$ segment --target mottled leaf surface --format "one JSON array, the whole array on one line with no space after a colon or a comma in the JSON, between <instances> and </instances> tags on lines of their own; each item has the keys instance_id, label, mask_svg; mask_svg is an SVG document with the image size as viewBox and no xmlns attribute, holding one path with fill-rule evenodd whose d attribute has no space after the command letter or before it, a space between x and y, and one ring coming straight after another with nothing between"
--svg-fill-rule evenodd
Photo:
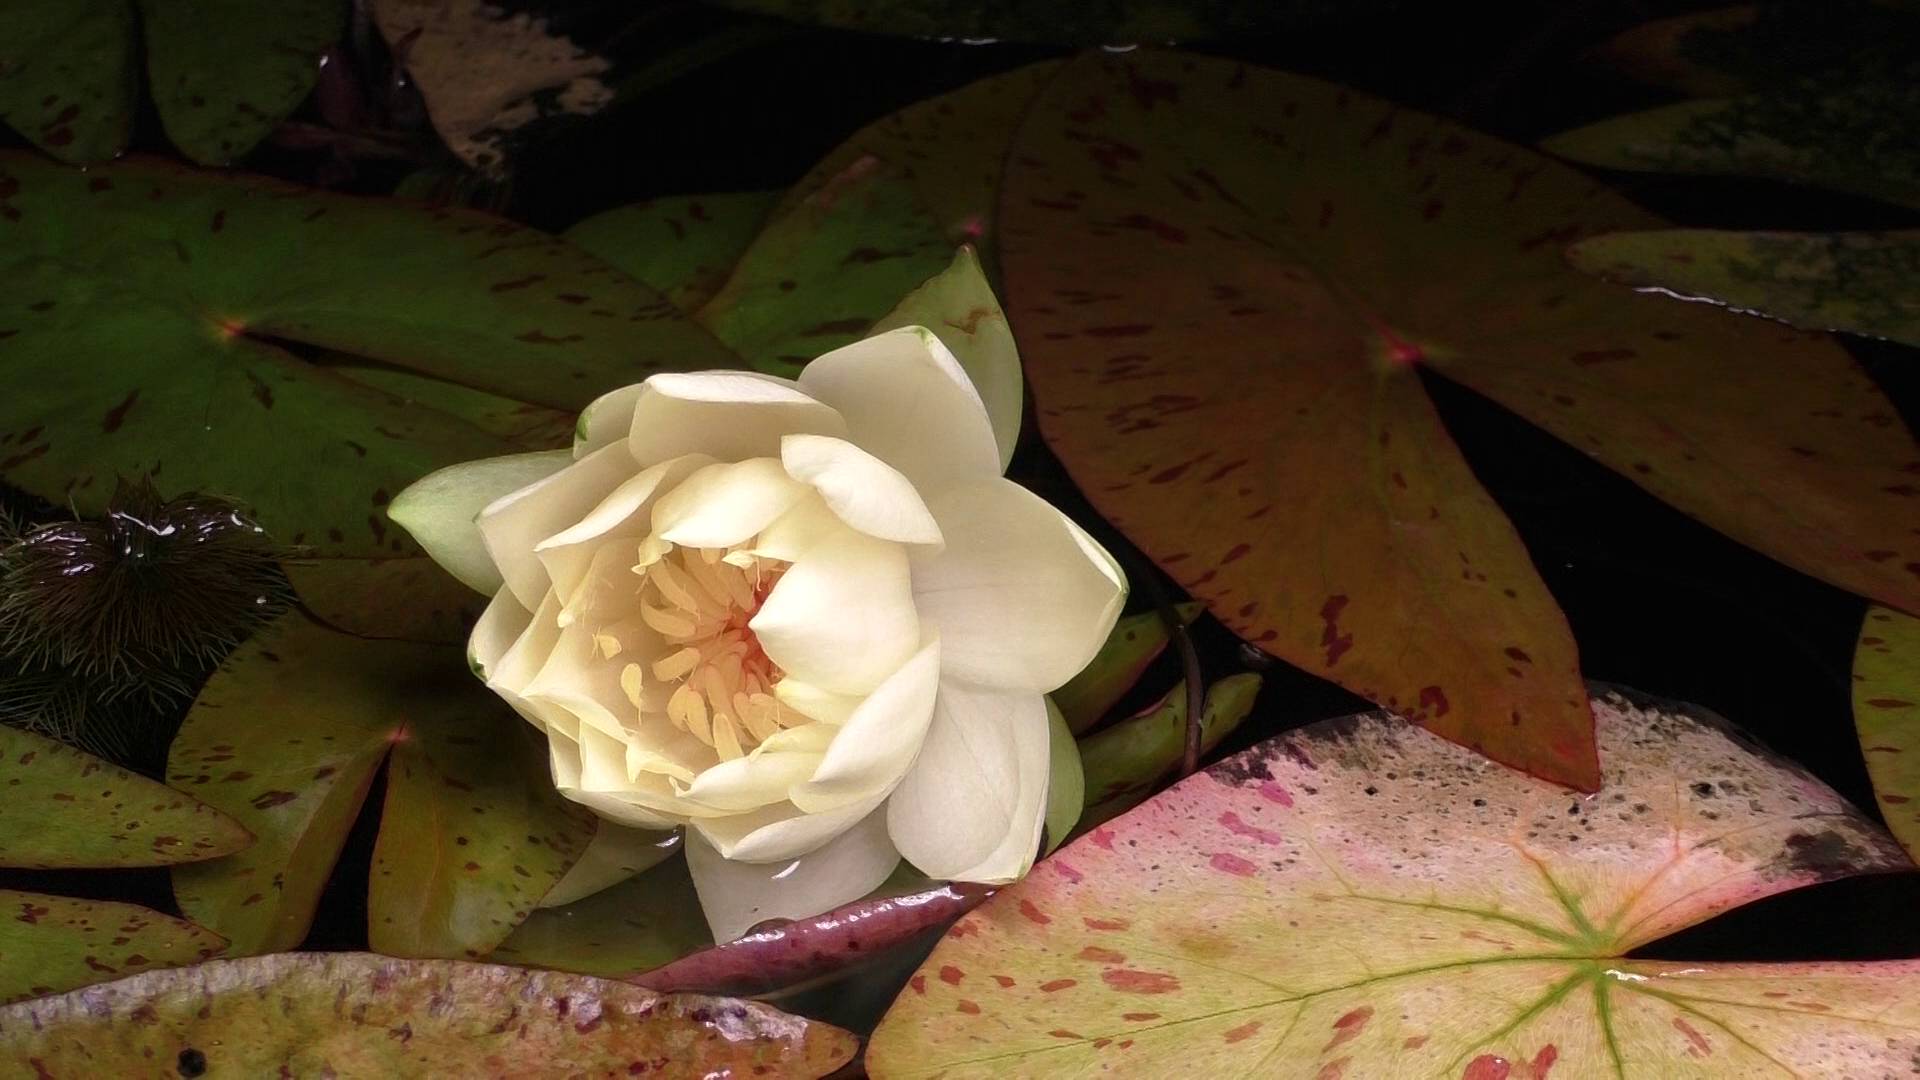
<instances>
[{"instance_id":1,"label":"mottled leaf surface","mask_svg":"<svg viewBox=\"0 0 1920 1080\"><path fill-rule=\"evenodd\" d=\"M462 646L488 598L475 593L423 555L391 558L310 558L291 561L285 566L290 580L307 610L328 627L357 636Z\"/></svg>"},{"instance_id":2,"label":"mottled leaf surface","mask_svg":"<svg viewBox=\"0 0 1920 1080\"><path fill-rule=\"evenodd\" d=\"M1070 729L1078 736L1100 724L1110 711L1138 682L1150 664L1163 652L1170 640L1165 618L1157 611L1149 611L1119 619L1106 642L1085 669L1049 695L1064 716ZM1175 608L1182 621L1190 624L1204 608L1190 601Z\"/></svg>"},{"instance_id":3,"label":"mottled leaf surface","mask_svg":"<svg viewBox=\"0 0 1920 1080\"><path fill-rule=\"evenodd\" d=\"M0 1009L0 1057L10 1072L58 1080L132 1075L286 1076L594 1076L815 1078L831 1072L854 1055L858 1043L850 1033L751 1002L692 996L665 996L632 986L578 976L461 962L405 960L353 953L288 953L152 973L66 995Z\"/></svg>"},{"instance_id":4,"label":"mottled leaf surface","mask_svg":"<svg viewBox=\"0 0 1920 1080\"><path fill-rule=\"evenodd\" d=\"M428 408L457 417L495 437L527 450L557 449L571 444L577 414L569 410L537 405L399 368L362 365L349 358L338 358L345 362L329 363L328 371L356 383L381 390L406 405Z\"/></svg>"},{"instance_id":5,"label":"mottled leaf surface","mask_svg":"<svg viewBox=\"0 0 1920 1080\"><path fill-rule=\"evenodd\" d=\"M76 899L0 888L0 1004L59 992L160 967L196 963L217 954L225 944L219 936L185 921L134 904ZM0 1048L8 1043L6 1025L0 1021Z\"/></svg>"},{"instance_id":6,"label":"mottled leaf surface","mask_svg":"<svg viewBox=\"0 0 1920 1080\"><path fill-rule=\"evenodd\" d=\"M1659 230L1596 236L1572 246L1567 255L1576 267L1620 284L1772 317L1804 329L1846 331L1920 346L1920 230L1849 233L1789 233L1700 230Z\"/></svg>"},{"instance_id":7,"label":"mottled leaf surface","mask_svg":"<svg viewBox=\"0 0 1920 1080\"><path fill-rule=\"evenodd\" d=\"M318 79L320 55L340 37L346 25L346 0L138 0L153 100L170 140L189 158L204 165L225 165L248 152L304 100Z\"/></svg>"},{"instance_id":8,"label":"mottled leaf surface","mask_svg":"<svg viewBox=\"0 0 1920 1080\"><path fill-rule=\"evenodd\" d=\"M1894 837L1920 862L1920 619L1875 605L1869 608L1855 652L1852 689L1855 724L1880 811Z\"/></svg>"},{"instance_id":9,"label":"mottled leaf surface","mask_svg":"<svg viewBox=\"0 0 1920 1080\"><path fill-rule=\"evenodd\" d=\"M1907 865L1893 841L1805 771L1760 754L1716 720L1680 707L1636 706L1612 694L1594 702L1606 776L1598 794L1585 797L1497 766L1385 713L1323 721L1228 759L1071 845L954 926L875 1032L867 1059L873 1077L1134 1074L1139 1075L1578 1077L1905 1076L1920 1046L1920 963L1695 964L1623 957L1668 934L1750 901L1815 882Z\"/></svg>"},{"instance_id":10,"label":"mottled leaf surface","mask_svg":"<svg viewBox=\"0 0 1920 1080\"><path fill-rule=\"evenodd\" d=\"M1920 31L1920 9L1880 0L1823 0L1819 3L1774 2L1718 8L1654 20L1615 35L1598 49L1600 59L1640 81L1693 97L1730 97L1805 77L1859 78L1863 72L1880 72L1907 59L1915 33Z\"/></svg>"},{"instance_id":11,"label":"mottled leaf surface","mask_svg":"<svg viewBox=\"0 0 1920 1080\"><path fill-rule=\"evenodd\" d=\"M190 796L57 741L7 725L0 725L0 868L50 869L158 866L197 861L226 855L244 848L252 838L237 821Z\"/></svg>"},{"instance_id":12,"label":"mottled leaf surface","mask_svg":"<svg viewBox=\"0 0 1920 1080\"><path fill-rule=\"evenodd\" d=\"M672 858L627 880L566 905L536 910L488 957L491 961L610 977L625 977L659 968L689 954L712 947L713 941L683 858Z\"/></svg>"},{"instance_id":13,"label":"mottled leaf surface","mask_svg":"<svg viewBox=\"0 0 1920 1080\"><path fill-rule=\"evenodd\" d=\"M1565 266L1560 248L1587 235L1660 224L1579 174L1525 150L1333 85L1222 61L1146 52L1081 58L1042 92L1011 152L1003 203L1001 269L1042 432L1095 506L1236 632L1273 653L1512 765L1588 788L1598 776L1572 635L1511 526L1468 469L1420 384L1421 363L1494 399L1730 537L1840 586L1920 611L1920 489L1911 484L1920 456L1890 404L1836 345L1773 325L1607 286Z\"/></svg>"},{"instance_id":14,"label":"mottled leaf surface","mask_svg":"<svg viewBox=\"0 0 1920 1080\"><path fill-rule=\"evenodd\" d=\"M97 512L115 475L163 471L169 486L208 490L248 501L277 539L337 555L407 554L410 545L385 522L384 501L407 483L442 464L505 453L513 447L450 415L412 405L302 361L279 342L324 347L557 409L576 410L599 393L662 369L731 366L732 356L656 293L570 245L501 220L477 214L317 193L262 179L214 177L142 160L71 172L26 153L0 154L0 269L10 287L0 306L0 341L25 363L0 409L0 476L54 501Z\"/></svg>"},{"instance_id":15,"label":"mottled leaf surface","mask_svg":"<svg viewBox=\"0 0 1920 1080\"><path fill-rule=\"evenodd\" d=\"M405 851L410 862L375 880L369 899L370 932L423 949L486 952L507 935L514 921L557 877L588 834L584 822L574 831L506 765L527 748L511 714L473 681L458 647L353 637L317 625L296 614L288 615L236 652L209 681L169 751L169 781L241 820L257 841L236 855L174 871L174 894L187 916L227 936L236 955L291 949L305 938L316 904L381 762L400 747L380 836L390 859ZM469 737L488 739L497 762L479 768L480 747L447 741ZM449 777L436 762L457 763L469 772Z\"/></svg>"},{"instance_id":16,"label":"mottled leaf surface","mask_svg":"<svg viewBox=\"0 0 1920 1080\"><path fill-rule=\"evenodd\" d=\"M779 192L743 192L662 197L616 208L578 222L564 232L565 238L665 295L679 310L691 314L702 308L725 283L737 261L755 239L780 196Z\"/></svg>"},{"instance_id":17,"label":"mottled leaf surface","mask_svg":"<svg viewBox=\"0 0 1920 1080\"><path fill-rule=\"evenodd\" d=\"M0 7L0 120L45 151L64 161L79 163L103 160L119 152L128 136L136 91L133 61L135 16L127 0L80 2L73 0L11 0Z\"/></svg>"},{"instance_id":18,"label":"mottled leaf surface","mask_svg":"<svg viewBox=\"0 0 1920 1080\"><path fill-rule=\"evenodd\" d=\"M1185 681L1176 684L1161 700L1141 712L1080 740L1080 749L1085 777L1085 808L1077 832L1084 832L1142 803L1157 785L1183 761L1189 708ZM1201 722L1201 754L1209 753L1249 715L1262 685L1259 674L1244 673L1223 678L1208 687L1203 700Z\"/></svg>"},{"instance_id":19,"label":"mottled leaf surface","mask_svg":"<svg viewBox=\"0 0 1920 1080\"><path fill-rule=\"evenodd\" d=\"M761 370L792 377L812 358L862 338L912 290L947 267L953 251L912 185L876 158L862 158L784 212L773 217L742 254L724 285L697 315L716 336Z\"/></svg>"}]
</instances>

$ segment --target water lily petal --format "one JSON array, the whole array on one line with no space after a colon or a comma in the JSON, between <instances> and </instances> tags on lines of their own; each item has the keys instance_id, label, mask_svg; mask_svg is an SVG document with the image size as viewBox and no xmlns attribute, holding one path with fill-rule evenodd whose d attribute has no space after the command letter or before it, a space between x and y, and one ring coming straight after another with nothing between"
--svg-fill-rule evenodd
<instances>
[{"instance_id":1,"label":"water lily petal","mask_svg":"<svg viewBox=\"0 0 1920 1080\"><path fill-rule=\"evenodd\" d=\"M588 807L601 816L625 826L644 829L670 829L680 824L673 816L639 804L630 792L620 795L584 789L582 783L585 772L585 761L579 741L549 729L549 755L551 774L556 787L563 796Z\"/></svg>"},{"instance_id":2,"label":"water lily petal","mask_svg":"<svg viewBox=\"0 0 1920 1080\"><path fill-rule=\"evenodd\" d=\"M919 649L921 638L906 553L900 545L850 531L815 546L788 568L749 624L769 658L782 669L805 682L836 693L865 695L873 690Z\"/></svg>"},{"instance_id":3,"label":"water lily petal","mask_svg":"<svg viewBox=\"0 0 1920 1080\"><path fill-rule=\"evenodd\" d=\"M940 648L937 638L923 646L858 706L841 727L809 780L795 785L789 797L802 811L819 812L886 793L899 783L916 758L932 717L940 676Z\"/></svg>"},{"instance_id":4,"label":"water lily petal","mask_svg":"<svg viewBox=\"0 0 1920 1080\"><path fill-rule=\"evenodd\" d=\"M793 859L819 848L863 818L883 801L875 798L834 810L811 814L804 813L790 803L780 803L737 815L694 818L690 827L725 857L741 861L765 863Z\"/></svg>"},{"instance_id":5,"label":"water lily petal","mask_svg":"<svg viewBox=\"0 0 1920 1080\"><path fill-rule=\"evenodd\" d=\"M748 863L727 859L694 831L687 838L688 868L716 942L724 943L738 938L754 925L771 918L806 918L862 897L884 883L900 860L888 837L884 811L875 810L822 847L796 859L771 863Z\"/></svg>"},{"instance_id":6,"label":"water lily petal","mask_svg":"<svg viewBox=\"0 0 1920 1080\"><path fill-rule=\"evenodd\" d=\"M916 608L941 633L944 666L948 675L983 685L1047 692L1058 687L1087 665L1105 641L1125 601L1127 588L1116 561L1080 528L1039 497L1016 484L998 478L952 488L929 500L948 542L940 553L913 552L912 567Z\"/></svg>"},{"instance_id":7,"label":"water lily petal","mask_svg":"<svg viewBox=\"0 0 1920 1080\"><path fill-rule=\"evenodd\" d=\"M1049 722L1042 695L1034 692L985 689L949 681L942 682L933 720L916 763L888 800L889 833L902 854L917 868L934 878L991 883L1006 883L1022 877L1035 858L1043 827L1049 772Z\"/></svg>"},{"instance_id":8,"label":"water lily petal","mask_svg":"<svg viewBox=\"0 0 1920 1080\"><path fill-rule=\"evenodd\" d=\"M835 514L817 494L810 493L764 529L744 550L751 555L791 562L797 561L815 546L834 537L855 531Z\"/></svg>"},{"instance_id":9,"label":"water lily petal","mask_svg":"<svg viewBox=\"0 0 1920 1080\"><path fill-rule=\"evenodd\" d=\"M608 658L596 642L599 633L580 621L561 629L544 663L534 677L516 692L528 701L542 701L564 708L582 722L623 743L630 731L638 725L639 712L627 699L621 683L621 671L630 660L619 656ZM628 625L620 629L629 635L649 630ZM624 750L621 759L624 772Z\"/></svg>"},{"instance_id":10,"label":"water lily petal","mask_svg":"<svg viewBox=\"0 0 1920 1080\"><path fill-rule=\"evenodd\" d=\"M778 457L781 436L797 432L844 436L845 422L831 407L814 399L792 381L750 372L663 373L647 379L636 400L628 443L635 461L648 465L685 453L702 452L726 462L756 457Z\"/></svg>"},{"instance_id":11,"label":"water lily petal","mask_svg":"<svg viewBox=\"0 0 1920 1080\"><path fill-rule=\"evenodd\" d=\"M896 469L846 440L814 435L788 435L781 442L781 464L792 479L815 488L829 508L845 523L869 536L905 543L937 545L943 542L938 525L910 481Z\"/></svg>"},{"instance_id":12,"label":"water lily petal","mask_svg":"<svg viewBox=\"0 0 1920 1080\"><path fill-rule=\"evenodd\" d=\"M836 409L845 421L849 440L902 472L927 498L952 483L997 476L1000 471L999 454L989 417L975 388L947 348L930 332L920 327L908 327L870 337L821 356L803 368L798 382L805 391Z\"/></svg>"},{"instance_id":13,"label":"water lily petal","mask_svg":"<svg viewBox=\"0 0 1920 1080\"><path fill-rule=\"evenodd\" d=\"M603 394L590 403L580 414L576 422L572 454L576 460L617 441L624 440L630 435L635 409L644 385L636 383L621 387Z\"/></svg>"},{"instance_id":14,"label":"water lily petal","mask_svg":"<svg viewBox=\"0 0 1920 1080\"><path fill-rule=\"evenodd\" d=\"M482 593L496 593L504 583L501 572L484 542L474 519L486 506L505 495L532 485L566 468L572 459L565 450L513 455L456 464L434 471L402 490L387 509L388 517L407 531L431 559L464 584Z\"/></svg>"},{"instance_id":15,"label":"water lily petal","mask_svg":"<svg viewBox=\"0 0 1920 1080\"><path fill-rule=\"evenodd\" d=\"M539 542L575 524L638 469L622 443L615 443L599 450L530 485L521 488L486 505L475 520L488 553L498 567L505 582L525 607L537 609L551 582L534 549Z\"/></svg>"},{"instance_id":16,"label":"water lily petal","mask_svg":"<svg viewBox=\"0 0 1920 1080\"><path fill-rule=\"evenodd\" d=\"M743 812L786 801L788 789L806 780L818 768L823 756L819 751L765 751L757 749L746 756L721 762L699 774L685 790L685 797L717 810Z\"/></svg>"},{"instance_id":17,"label":"water lily petal","mask_svg":"<svg viewBox=\"0 0 1920 1080\"><path fill-rule=\"evenodd\" d=\"M667 859L680 848L680 835L673 831L630 828L601 818L591 840L572 865L538 902L537 907L557 907L567 905L626 880Z\"/></svg>"},{"instance_id":18,"label":"water lily petal","mask_svg":"<svg viewBox=\"0 0 1920 1080\"><path fill-rule=\"evenodd\" d=\"M713 462L707 455L688 454L653 465L622 482L576 524L540 541L534 549L546 570L554 590L564 599L572 596L586 574L594 554L609 540L645 537L651 528L651 509L657 495L672 488L696 470Z\"/></svg>"},{"instance_id":19,"label":"water lily petal","mask_svg":"<svg viewBox=\"0 0 1920 1080\"><path fill-rule=\"evenodd\" d=\"M806 486L789 477L776 458L759 457L735 462L722 462L701 467L657 500L652 511L652 528L662 539L684 547L723 548L748 541L809 493Z\"/></svg>"},{"instance_id":20,"label":"water lily petal","mask_svg":"<svg viewBox=\"0 0 1920 1080\"><path fill-rule=\"evenodd\" d=\"M517 696L545 665L561 633L558 625L559 601L549 594L541 603L515 640L487 666L487 685L498 692ZM490 605L488 612L483 614L483 623L494 608Z\"/></svg>"},{"instance_id":21,"label":"water lily petal","mask_svg":"<svg viewBox=\"0 0 1920 1080\"><path fill-rule=\"evenodd\" d=\"M832 725L844 724L865 699L861 696L838 694L821 689L789 675L778 682L773 691L775 697L783 704L817 721Z\"/></svg>"},{"instance_id":22,"label":"water lily petal","mask_svg":"<svg viewBox=\"0 0 1920 1080\"><path fill-rule=\"evenodd\" d=\"M519 639L531 625L533 614L520 604L510 591L502 587L496 593L476 623L470 635L467 652L469 665L483 681L489 680L491 672L500 659Z\"/></svg>"}]
</instances>

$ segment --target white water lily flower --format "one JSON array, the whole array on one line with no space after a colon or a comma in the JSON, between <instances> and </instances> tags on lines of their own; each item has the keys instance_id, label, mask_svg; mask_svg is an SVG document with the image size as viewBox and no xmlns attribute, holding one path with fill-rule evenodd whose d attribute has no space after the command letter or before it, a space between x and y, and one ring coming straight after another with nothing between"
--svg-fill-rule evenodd
<instances>
[{"instance_id":1,"label":"white water lily flower","mask_svg":"<svg viewBox=\"0 0 1920 1080\"><path fill-rule=\"evenodd\" d=\"M1049 773L1049 717L1043 695L1082 670L1105 640L1125 599L1125 580L1110 554L1056 509L1001 475L1017 419L996 425L966 372L936 334L915 325L879 334L816 359L793 381L740 371L662 375L602 397L583 414L575 449L452 466L423 479L396 499L391 514L460 580L495 595L470 638L475 671L548 738L557 788L615 823L654 830L685 826L688 863L717 940L729 940L765 917L812 915L870 892L905 858L934 878L1004 884L1029 870L1040 842Z\"/></svg>"}]
</instances>

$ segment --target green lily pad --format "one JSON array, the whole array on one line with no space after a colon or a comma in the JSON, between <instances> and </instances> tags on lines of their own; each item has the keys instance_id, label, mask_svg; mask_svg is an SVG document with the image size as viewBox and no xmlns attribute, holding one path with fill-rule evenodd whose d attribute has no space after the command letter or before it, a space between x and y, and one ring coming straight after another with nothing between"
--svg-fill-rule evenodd
<instances>
[{"instance_id":1,"label":"green lily pad","mask_svg":"<svg viewBox=\"0 0 1920 1080\"><path fill-rule=\"evenodd\" d=\"M1170 639L1166 622L1157 610L1120 618L1099 652L1084 670L1050 695L1077 736L1099 725L1125 694L1135 686L1148 667L1165 649ZM1184 624L1190 624L1205 608L1194 601L1176 605L1176 612Z\"/></svg>"},{"instance_id":2,"label":"green lily pad","mask_svg":"<svg viewBox=\"0 0 1920 1080\"><path fill-rule=\"evenodd\" d=\"M185 921L134 904L84 900L0 888L0 1004L56 993L156 968L196 963L216 955L225 944L219 936ZM8 1044L5 1022L0 1020L0 1048Z\"/></svg>"},{"instance_id":3,"label":"green lily pad","mask_svg":"<svg viewBox=\"0 0 1920 1080\"><path fill-rule=\"evenodd\" d=\"M1920 346L1920 230L1825 234L1688 230L1616 233L1591 238L1568 248L1568 259L1578 268L1620 284L1772 317L1807 330L1841 330Z\"/></svg>"},{"instance_id":4,"label":"green lily pad","mask_svg":"<svg viewBox=\"0 0 1920 1080\"><path fill-rule=\"evenodd\" d=\"M759 233L780 196L779 192L740 192L661 197L613 209L578 222L562 234L569 241L665 295L680 311L691 314L703 307L725 283L737 261Z\"/></svg>"},{"instance_id":5,"label":"green lily pad","mask_svg":"<svg viewBox=\"0 0 1920 1080\"><path fill-rule=\"evenodd\" d=\"M264 179L212 177L141 160L99 167L83 174L16 152L0 155L0 273L9 278L9 299L0 305L0 338L27 363L0 409L0 473L9 482L86 512L98 511L113 475L161 471L175 489L199 488L244 499L277 539L330 555L375 557L414 551L383 515L386 498L433 468L515 449L452 415L410 405L303 361L280 342L322 347L552 408L575 411L598 394L662 369L734 366L732 356L653 291L561 241L485 215L311 192Z\"/></svg>"},{"instance_id":6,"label":"green lily pad","mask_svg":"<svg viewBox=\"0 0 1920 1080\"><path fill-rule=\"evenodd\" d=\"M534 911L487 959L495 962L610 977L624 977L652 970L714 944L683 858L672 858L634 877L566 905Z\"/></svg>"},{"instance_id":7,"label":"green lily pad","mask_svg":"<svg viewBox=\"0 0 1920 1080\"><path fill-rule=\"evenodd\" d=\"M1879 807L1891 833L1920 862L1920 619L1877 605L1869 607L1854 654L1852 691L1854 719L1863 754Z\"/></svg>"},{"instance_id":8,"label":"green lily pad","mask_svg":"<svg viewBox=\"0 0 1920 1080\"><path fill-rule=\"evenodd\" d=\"M812 358L865 337L907 294L948 267L953 253L939 226L923 206L912 184L870 157L857 162L772 220L740 257L726 283L698 313L698 320L759 369L792 377Z\"/></svg>"},{"instance_id":9,"label":"green lily pad","mask_svg":"<svg viewBox=\"0 0 1920 1080\"><path fill-rule=\"evenodd\" d=\"M0 7L0 120L47 152L69 162L101 161L119 152L128 138L136 90L134 79L134 15L128 0L12 0Z\"/></svg>"},{"instance_id":10,"label":"green lily pad","mask_svg":"<svg viewBox=\"0 0 1920 1080\"><path fill-rule=\"evenodd\" d=\"M382 558L305 558L289 561L285 569L306 610L329 628L361 637L463 646L487 598L475 593L425 556Z\"/></svg>"},{"instance_id":11,"label":"green lily pad","mask_svg":"<svg viewBox=\"0 0 1920 1080\"><path fill-rule=\"evenodd\" d=\"M369 934L387 947L448 955L482 955L496 946L565 870L591 830L548 786L536 786L521 769L537 767L516 716L472 679L459 647L354 637L318 626L296 613L283 618L236 652L209 682L170 749L169 780L246 823L257 842L239 854L173 871L175 896L187 916L227 936L236 955L292 948L305 938L319 897L380 764L393 754L389 794L376 851L383 854L369 895ZM377 872L408 860L403 877Z\"/></svg>"},{"instance_id":12,"label":"green lily pad","mask_svg":"<svg viewBox=\"0 0 1920 1080\"><path fill-rule=\"evenodd\" d=\"M1590 798L1503 768L1386 713L1326 720L1228 759L1064 849L956 923L873 1034L866 1064L872 1077L1054 1075L1368 1077L1906 1076L1920 1047L1920 961L1752 964L1661 962L1657 940L1752 900L1846 876L1907 868L1903 853L1879 828L1795 765L1763 756L1716 719L1689 709L1595 698L1605 782Z\"/></svg>"},{"instance_id":13,"label":"green lily pad","mask_svg":"<svg viewBox=\"0 0 1920 1080\"><path fill-rule=\"evenodd\" d=\"M428 408L457 417L488 434L526 450L562 448L571 444L576 416L573 412L518 400L403 369L355 364L349 361L329 365L328 371L356 383L383 391L409 406Z\"/></svg>"},{"instance_id":14,"label":"green lily pad","mask_svg":"<svg viewBox=\"0 0 1920 1080\"><path fill-rule=\"evenodd\" d=\"M1085 779L1086 806L1078 830L1083 833L1134 807L1151 795L1155 786L1175 769L1184 758L1188 708L1186 685L1183 680L1154 706L1080 740ZM1209 753L1249 715L1263 682L1258 674L1244 673L1224 678L1208 687L1203 701L1201 725L1201 754Z\"/></svg>"},{"instance_id":15,"label":"green lily pad","mask_svg":"<svg viewBox=\"0 0 1920 1080\"><path fill-rule=\"evenodd\" d=\"M212 962L185 969L145 974L77 994L16 1004L0 1011L0 1063L14 1074L53 1077L155 1076L597 1076L749 1076L812 1078L826 1075L851 1059L859 1046L853 1034L752 1002L693 996L671 996L592 978L460 962L404 960L354 953L292 954Z\"/></svg>"},{"instance_id":16,"label":"green lily pad","mask_svg":"<svg viewBox=\"0 0 1920 1080\"><path fill-rule=\"evenodd\" d=\"M1642 82L1694 97L1727 97L1762 89L1795 78L1882 69L1900 62L1920 28L1920 11L1880 0L1822 0L1818 3L1774 2L1717 8L1655 20L1619 33L1599 48L1601 59Z\"/></svg>"},{"instance_id":17,"label":"green lily pad","mask_svg":"<svg viewBox=\"0 0 1920 1080\"><path fill-rule=\"evenodd\" d=\"M239 851L251 842L250 833L232 818L190 796L48 738L0 724L0 867L38 869L161 866L205 860Z\"/></svg>"}]
</instances>

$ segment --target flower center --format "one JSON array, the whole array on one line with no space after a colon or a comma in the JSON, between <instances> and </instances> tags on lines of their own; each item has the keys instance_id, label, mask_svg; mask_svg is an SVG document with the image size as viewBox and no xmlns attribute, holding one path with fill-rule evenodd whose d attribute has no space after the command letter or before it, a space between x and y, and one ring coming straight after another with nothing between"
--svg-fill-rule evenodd
<instances>
[{"instance_id":1,"label":"flower center","mask_svg":"<svg viewBox=\"0 0 1920 1080\"><path fill-rule=\"evenodd\" d=\"M766 654L748 624L789 564L716 548L682 548L652 538L641 546L639 564L632 569L642 580L639 596L641 619L664 638L668 649L649 665L630 663L621 671L622 688L636 707L640 707L642 686L650 679L673 686L664 710L672 724L714 749L722 761L738 758L784 728L808 722L812 719L780 701L772 692L783 674Z\"/></svg>"}]
</instances>

